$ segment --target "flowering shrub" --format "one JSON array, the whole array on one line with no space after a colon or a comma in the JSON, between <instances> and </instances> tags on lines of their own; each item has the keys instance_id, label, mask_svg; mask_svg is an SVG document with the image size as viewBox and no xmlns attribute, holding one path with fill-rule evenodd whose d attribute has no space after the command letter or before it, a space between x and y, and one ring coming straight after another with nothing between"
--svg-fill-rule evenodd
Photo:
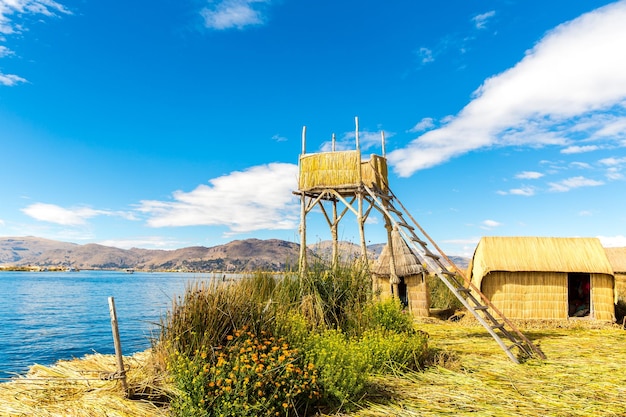
<instances>
[{"instance_id":1,"label":"flowering shrub","mask_svg":"<svg viewBox=\"0 0 626 417\"><path fill-rule=\"evenodd\" d=\"M215 362L211 363L206 359L212 357L205 350L200 351L192 358L188 359L180 355L172 360L173 366L172 372L181 394L171 405L176 416L200 416L204 417L221 416L273 416L302 415L308 405L320 397L318 382L318 371L312 363L304 363L297 349L292 349L284 340L262 333L260 338L251 332L242 329L227 337L227 344L215 349Z\"/></svg>"}]
</instances>

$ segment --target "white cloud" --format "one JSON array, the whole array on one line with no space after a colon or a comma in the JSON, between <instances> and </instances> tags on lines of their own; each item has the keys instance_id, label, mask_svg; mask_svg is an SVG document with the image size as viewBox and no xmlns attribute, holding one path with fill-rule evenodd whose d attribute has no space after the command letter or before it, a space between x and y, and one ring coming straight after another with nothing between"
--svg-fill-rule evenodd
<instances>
[{"instance_id":1,"label":"white cloud","mask_svg":"<svg viewBox=\"0 0 626 417\"><path fill-rule=\"evenodd\" d=\"M599 146L593 145L577 146L579 145L573 145L565 148L560 151L561 153L566 154L573 154L584 153L594 151L599 149Z\"/></svg>"},{"instance_id":2,"label":"white cloud","mask_svg":"<svg viewBox=\"0 0 626 417\"><path fill-rule=\"evenodd\" d=\"M221 30L233 28L242 29L248 26L260 25L264 23L265 18L260 8L270 2L267 0L220 0L215 2L209 1L210 5L202 9L200 13L203 18L206 27L212 29Z\"/></svg>"},{"instance_id":3,"label":"white cloud","mask_svg":"<svg viewBox=\"0 0 626 417\"><path fill-rule=\"evenodd\" d=\"M91 218L103 213L103 212L86 207L67 209L54 204L38 203L34 203L21 210L25 214L37 220L68 226L74 226L86 224L86 219Z\"/></svg>"},{"instance_id":4,"label":"white cloud","mask_svg":"<svg viewBox=\"0 0 626 417\"><path fill-rule=\"evenodd\" d=\"M595 131L581 131L575 127L579 119L593 120L601 115L605 124L622 125L626 119L626 55L623 50L626 39L626 1L621 1L598 9L557 27L550 32L514 67L485 81L475 93L472 101L447 123L439 128L425 133L413 141L405 148L390 153L388 157L396 172L402 176L409 176L418 170L434 166L476 149L494 146L543 146L553 144L570 146L573 141L594 138L601 126L593 123ZM604 140L617 140L612 135Z\"/></svg>"},{"instance_id":5,"label":"white cloud","mask_svg":"<svg viewBox=\"0 0 626 417\"><path fill-rule=\"evenodd\" d=\"M591 165L589 163L577 161L575 161L570 164L570 165L572 168L581 169L590 169L591 167Z\"/></svg>"},{"instance_id":6,"label":"white cloud","mask_svg":"<svg viewBox=\"0 0 626 417\"><path fill-rule=\"evenodd\" d=\"M520 187L522 188L517 188L509 190L509 194L514 195L529 196L533 196L535 193L535 189L531 187Z\"/></svg>"},{"instance_id":7,"label":"white cloud","mask_svg":"<svg viewBox=\"0 0 626 417\"><path fill-rule=\"evenodd\" d=\"M7 48L6 46L0 45L0 58L12 55L14 55L14 52Z\"/></svg>"},{"instance_id":8,"label":"white cloud","mask_svg":"<svg viewBox=\"0 0 626 417\"><path fill-rule=\"evenodd\" d=\"M524 171L514 176L516 177L514 178L521 179L538 179L544 176L542 173L534 171Z\"/></svg>"},{"instance_id":9,"label":"white cloud","mask_svg":"<svg viewBox=\"0 0 626 417\"><path fill-rule=\"evenodd\" d=\"M231 233L239 233L260 230L279 230L296 228L299 221L299 205L292 193L297 187L298 166L293 164L277 163L252 167L244 171L238 171L210 180L208 185L201 185L189 192L178 191L172 194L174 201L142 201L138 211L148 215L148 225L152 227L185 226L211 226L220 225L228 227Z\"/></svg>"},{"instance_id":10,"label":"white cloud","mask_svg":"<svg viewBox=\"0 0 626 417\"><path fill-rule=\"evenodd\" d=\"M557 192L565 192L575 188L597 186L603 185L605 182L589 179L581 176L577 176L563 180L559 182L553 182L549 183L550 191Z\"/></svg>"},{"instance_id":11,"label":"white cloud","mask_svg":"<svg viewBox=\"0 0 626 417\"><path fill-rule=\"evenodd\" d=\"M61 4L51 0L0 0L0 35L15 35L23 32L24 28L20 21L27 15L41 15L49 17L57 16L60 14L71 14L71 11ZM25 78L12 74L5 74L0 71L0 85L11 86L26 82ZM0 58L15 54L10 49L0 44ZM0 40L5 40L5 36L0 36Z\"/></svg>"},{"instance_id":12,"label":"white cloud","mask_svg":"<svg viewBox=\"0 0 626 417\"><path fill-rule=\"evenodd\" d=\"M5 224L4 220L0 219L0 227L5 226Z\"/></svg>"},{"instance_id":13,"label":"white cloud","mask_svg":"<svg viewBox=\"0 0 626 417\"><path fill-rule=\"evenodd\" d=\"M621 235L618 235L614 236L597 236L597 237L601 242L601 244L605 247L625 247L626 245L626 236Z\"/></svg>"},{"instance_id":14,"label":"white cloud","mask_svg":"<svg viewBox=\"0 0 626 417\"><path fill-rule=\"evenodd\" d=\"M174 239L167 238L156 236L149 236L147 237L125 239L121 239L117 240L113 239L101 241L97 243L105 246L109 246L124 249L138 248L151 249L174 249L185 245L185 243Z\"/></svg>"},{"instance_id":15,"label":"white cloud","mask_svg":"<svg viewBox=\"0 0 626 417\"><path fill-rule=\"evenodd\" d=\"M422 132L428 130L434 127L434 121L432 118L426 117L428 118L424 118L419 122L412 128L408 131L413 133Z\"/></svg>"},{"instance_id":16,"label":"white cloud","mask_svg":"<svg viewBox=\"0 0 626 417\"><path fill-rule=\"evenodd\" d=\"M276 134L272 136L272 140L276 141L277 142L283 142L288 140L287 138L282 136L278 134Z\"/></svg>"},{"instance_id":17,"label":"white cloud","mask_svg":"<svg viewBox=\"0 0 626 417\"><path fill-rule=\"evenodd\" d=\"M72 14L69 10L59 3L52 0L0 0L0 33L6 35L21 33L23 29L21 24L13 22L14 17L21 18L25 15L29 14L49 16L54 16L59 13L68 14Z\"/></svg>"},{"instance_id":18,"label":"white cloud","mask_svg":"<svg viewBox=\"0 0 626 417\"><path fill-rule=\"evenodd\" d=\"M0 73L0 85L8 86L12 86L17 85L17 84L26 82L27 81L23 78L13 74L6 74Z\"/></svg>"},{"instance_id":19,"label":"white cloud","mask_svg":"<svg viewBox=\"0 0 626 417\"><path fill-rule=\"evenodd\" d=\"M496 12L494 11L490 11L485 13L477 15L476 16L472 18L473 24L474 23L476 28L479 29L485 29L488 21L493 17L495 16Z\"/></svg>"},{"instance_id":20,"label":"white cloud","mask_svg":"<svg viewBox=\"0 0 626 417\"><path fill-rule=\"evenodd\" d=\"M425 64L429 63L434 62L434 55L432 49L424 47L420 47L416 53L419 59L421 64Z\"/></svg>"},{"instance_id":21,"label":"white cloud","mask_svg":"<svg viewBox=\"0 0 626 417\"><path fill-rule=\"evenodd\" d=\"M609 158L601 159L599 162L604 165L611 166L626 164L626 157L622 158L619 158L611 157Z\"/></svg>"},{"instance_id":22,"label":"white cloud","mask_svg":"<svg viewBox=\"0 0 626 417\"><path fill-rule=\"evenodd\" d=\"M98 210L87 207L64 208L57 205L44 203L34 203L21 210L25 214L37 220L68 226L78 226L86 224L86 220L100 215L121 217L130 220L136 220L133 214L128 212L104 210Z\"/></svg>"},{"instance_id":23,"label":"white cloud","mask_svg":"<svg viewBox=\"0 0 626 417\"><path fill-rule=\"evenodd\" d=\"M486 229L488 230L502 225L498 222L494 220L486 219L488 220L484 220L481 224L481 228Z\"/></svg>"},{"instance_id":24,"label":"white cloud","mask_svg":"<svg viewBox=\"0 0 626 417\"><path fill-rule=\"evenodd\" d=\"M620 168L612 167L608 169L607 170L605 176L610 180L614 181L616 180L620 180L624 178L624 176L621 172Z\"/></svg>"}]
</instances>

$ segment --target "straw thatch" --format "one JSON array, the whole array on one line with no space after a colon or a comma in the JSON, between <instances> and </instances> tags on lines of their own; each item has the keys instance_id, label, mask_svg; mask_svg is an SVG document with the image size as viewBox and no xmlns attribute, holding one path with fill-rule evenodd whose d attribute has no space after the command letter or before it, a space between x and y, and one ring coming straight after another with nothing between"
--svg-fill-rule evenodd
<instances>
[{"instance_id":1,"label":"straw thatch","mask_svg":"<svg viewBox=\"0 0 626 417\"><path fill-rule=\"evenodd\" d=\"M616 248L605 248L606 255L613 269L615 278L615 287L616 297L626 299L626 247L618 247Z\"/></svg>"},{"instance_id":2,"label":"straw thatch","mask_svg":"<svg viewBox=\"0 0 626 417\"><path fill-rule=\"evenodd\" d=\"M569 315L568 308L568 273L576 273L589 274L591 311L590 317L599 320L615 320L614 305L614 280L613 271L599 240L594 238L495 237L483 237L479 243L469 266L468 274L473 284L483 292L497 308L510 318L523 319L567 319Z\"/></svg>"},{"instance_id":3,"label":"straw thatch","mask_svg":"<svg viewBox=\"0 0 626 417\"><path fill-rule=\"evenodd\" d=\"M387 168L386 159L372 154L370 161L362 161L360 151L355 149L354 151L343 151L305 154L300 156L299 177L299 190L311 191L329 188L340 189L354 189L363 183L369 186L374 184L383 190L387 179Z\"/></svg>"},{"instance_id":4,"label":"straw thatch","mask_svg":"<svg viewBox=\"0 0 626 417\"><path fill-rule=\"evenodd\" d=\"M396 276L399 280L399 285L405 285L408 307L410 312L417 317L428 317L429 313L430 301L429 293L425 277L425 270L415 255L408 246L396 228L391 232L391 246L393 249L393 265L395 270L393 275L391 269L392 261L391 263L392 252L389 244L385 245L379 257L372 268L374 291L379 294L381 299L387 299L393 296L392 281Z\"/></svg>"}]
</instances>

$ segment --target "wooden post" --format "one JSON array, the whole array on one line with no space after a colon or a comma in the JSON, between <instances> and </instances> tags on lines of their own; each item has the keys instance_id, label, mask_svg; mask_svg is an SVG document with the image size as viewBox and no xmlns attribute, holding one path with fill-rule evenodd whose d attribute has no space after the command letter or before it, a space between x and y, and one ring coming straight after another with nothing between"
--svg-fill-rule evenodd
<instances>
[{"instance_id":1,"label":"wooden post","mask_svg":"<svg viewBox=\"0 0 626 417\"><path fill-rule=\"evenodd\" d=\"M363 191L358 191L358 216L359 230L361 250L361 259L365 267L369 269L367 262L367 247L365 238L365 234L364 227L365 219L363 215Z\"/></svg>"},{"instance_id":2,"label":"wooden post","mask_svg":"<svg viewBox=\"0 0 626 417\"><path fill-rule=\"evenodd\" d=\"M331 226L332 246L332 267L335 268L339 265L338 235L338 219L337 204L337 200L333 198L332 202L333 206L333 221Z\"/></svg>"},{"instance_id":3,"label":"wooden post","mask_svg":"<svg viewBox=\"0 0 626 417\"><path fill-rule=\"evenodd\" d=\"M306 126L303 126L302 133L302 154L303 156L306 152Z\"/></svg>"},{"instance_id":4,"label":"wooden post","mask_svg":"<svg viewBox=\"0 0 626 417\"><path fill-rule=\"evenodd\" d=\"M355 117L355 131L356 149L359 150L360 150L359 136L359 126L358 117Z\"/></svg>"},{"instance_id":5,"label":"wooden post","mask_svg":"<svg viewBox=\"0 0 626 417\"><path fill-rule=\"evenodd\" d=\"M381 131L382 147L382 156L385 157L386 157L385 144L385 136L384 131Z\"/></svg>"},{"instance_id":6,"label":"wooden post","mask_svg":"<svg viewBox=\"0 0 626 417\"><path fill-rule=\"evenodd\" d=\"M301 214L299 230L300 232L300 244L299 267L299 271L301 275L305 274L308 267L307 263L306 242L306 194L303 192L301 192Z\"/></svg>"},{"instance_id":7,"label":"wooden post","mask_svg":"<svg viewBox=\"0 0 626 417\"><path fill-rule=\"evenodd\" d=\"M128 396L128 389L125 370L123 360L122 352L117 319L115 307L114 298L110 296L108 299L111 322L112 331L114 342L115 351L118 369L117 375L119 375L122 386L125 396Z\"/></svg>"},{"instance_id":8,"label":"wooden post","mask_svg":"<svg viewBox=\"0 0 626 417\"><path fill-rule=\"evenodd\" d=\"M335 133L333 133L332 136L332 151L335 152L336 148L336 140Z\"/></svg>"}]
</instances>

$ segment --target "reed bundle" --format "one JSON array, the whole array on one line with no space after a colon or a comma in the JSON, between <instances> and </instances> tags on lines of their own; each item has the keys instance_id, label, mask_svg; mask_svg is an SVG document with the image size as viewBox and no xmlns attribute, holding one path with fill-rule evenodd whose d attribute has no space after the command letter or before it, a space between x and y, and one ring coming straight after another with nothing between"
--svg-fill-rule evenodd
<instances>
[{"instance_id":1,"label":"reed bundle","mask_svg":"<svg viewBox=\"0 0 626 417\"><path fill-rule=\"evenodd\" d=\"M129 399L122 390L119 382L111 378L116 368L116 361L113 355L92 354L80 359L61 361L50 367L35 364L26 375L15 378L11 381L0 385L0 416L68 417L98 416L133 417L159 417L168 415L167 408L159 405L161 400L170 395L164 377L153 365L149 352L144 352L125 358L128 385L133 392Z\"/></svg>"}]
</instances>

